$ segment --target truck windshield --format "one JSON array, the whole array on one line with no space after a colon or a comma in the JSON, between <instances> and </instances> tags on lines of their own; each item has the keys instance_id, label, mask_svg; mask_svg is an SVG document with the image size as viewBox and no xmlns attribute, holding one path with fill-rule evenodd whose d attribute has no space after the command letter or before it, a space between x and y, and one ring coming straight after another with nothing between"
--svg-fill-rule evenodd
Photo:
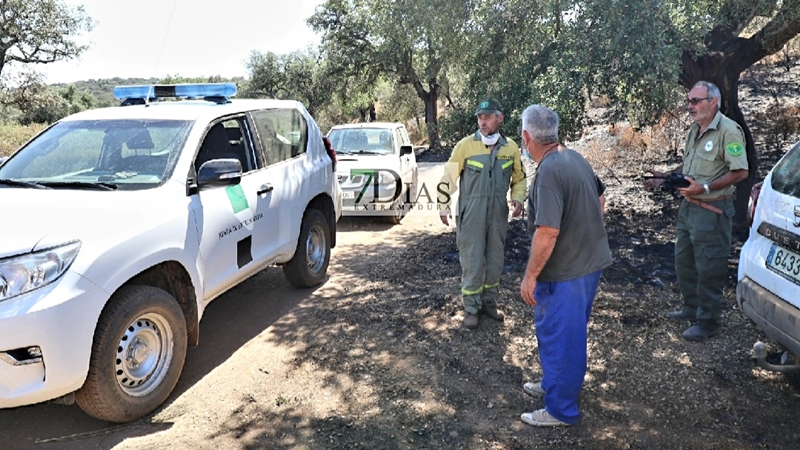
<instances>
[{"instance_id":1,"label":"truck windshield","mask_svg":"<svg viewBox=\"0 0 800 450\"><path fill-rule=\"evenodd\" d=\"M58 123L46 130L13 155L0 169L0 179L47 184L66 189L79 188L90 183L100 184L107 183L122 189L143 189L158 186L171 174L180 151L183 147L193 122L181 120L94 120L90 121L67 121Z\"/></svg>"},{"instance_id":2,"label":"truck windshield","mask_svg":"<svg viewBox=\"0 0 800 450\"><path fill-rule=\"evenodd\" d=\"M334 129L329 132L328 137L336 151L344 154L351 153L363 153L386 154L394 153L394 138L391 130L383 128L359 128L357 129Z\"/></svg>"}]
</instances>

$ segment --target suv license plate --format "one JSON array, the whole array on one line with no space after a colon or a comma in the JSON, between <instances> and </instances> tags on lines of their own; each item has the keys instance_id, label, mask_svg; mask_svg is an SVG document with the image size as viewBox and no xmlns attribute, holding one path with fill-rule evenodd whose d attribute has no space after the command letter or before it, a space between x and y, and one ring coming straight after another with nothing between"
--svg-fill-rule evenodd
<instances>
[{"instance_id":1,"label":"suv license plate","mask_svg":"<svg viewBox=\"0 0 800 450\"><path fill-rule=\"evenodd\" d=\"M342 194L343 199L354 199L355 197L355 192L353 191L343 191Z\"/></svg>"},{"instance_id":2,"label":"suv license plate","mask_svg":"<svg viewBox=\"0 0 800 450\"><path fill-rule=\"evenodd\" d=\"M794 252L781 247L776 244L772 244L765 263L767 268L782 275L800 286L800 254Z\"/></svg>"}]
</instances>

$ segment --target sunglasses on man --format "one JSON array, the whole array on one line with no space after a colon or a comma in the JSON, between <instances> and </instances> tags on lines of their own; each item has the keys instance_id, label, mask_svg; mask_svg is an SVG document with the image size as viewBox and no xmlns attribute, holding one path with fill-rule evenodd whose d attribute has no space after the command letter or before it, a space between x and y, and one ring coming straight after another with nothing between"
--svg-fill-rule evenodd
<instances>
[{"instance_id":1,"label":"sunglasses on man","mask_svg":"<svg viewBox=\"0 0 800 450\"><path fill-rule=\"evenodd\" d=\"M712 98L710 97L707 97L703 98L691 98L687 99L687 102L694 106L698 104L704 100L709 100Z\"/></svg>"}]
</instances>

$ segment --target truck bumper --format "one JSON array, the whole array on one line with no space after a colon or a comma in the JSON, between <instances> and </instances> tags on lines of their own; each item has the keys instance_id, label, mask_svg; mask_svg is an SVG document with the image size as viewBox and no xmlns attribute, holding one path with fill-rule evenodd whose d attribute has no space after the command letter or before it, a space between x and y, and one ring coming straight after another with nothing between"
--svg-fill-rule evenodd
<instances>
[{"instance_id":1,"label":"truck bumper","mask_svg":"<svg viewBox=\"0 0 800 450\"><path fill-rule=\"evenodd\" d=\"M740 307L747 317L754 321L763 332L772 339L778 342L795 355L800 356L800 310L763 288L748 277L743 277L737 285L737 301Z\"/></svg>"},{"instance_id":2,"label":"truck bumper","mask_svg":"<svg viewBox=\"0 0 800 450\"><path fill-rule=\"evenodd\" d=\"M68 271L63 277L52 284L17 297L0 302L0 408L8 408L42 402L62 396L79 389L87 376L94 333L99 315L108 297L101 289L81 276Z\"/></svg>"}]
</instances>

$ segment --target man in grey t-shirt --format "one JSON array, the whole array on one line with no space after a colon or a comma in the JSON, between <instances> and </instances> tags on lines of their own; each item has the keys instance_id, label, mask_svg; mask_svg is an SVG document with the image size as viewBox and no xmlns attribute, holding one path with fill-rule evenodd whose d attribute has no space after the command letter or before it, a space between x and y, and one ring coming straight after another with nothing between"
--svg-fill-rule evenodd
<instances>
[{"instance_id":1,"label":"man in grey t-shirt","mask_svg":"<svg viewBox=\"0 0 800 450\"><path fill-rule=\"evenodd\" d=\"M525 423L538 426L573 425L579 421L578 400L587 365L587 326L602 270L612 262L602 211L600 183L587 161L576 151L558 145L558 115L542 105L531 105L522 114L522 143L538 166L529 194L529 223L534 230L529 259L520 289L524 302L534 308L535 325L543 376L541 382L528 382L522 387L527 394L544 397L545 408L520 416Z\"/></svg>"}]
</instances>

